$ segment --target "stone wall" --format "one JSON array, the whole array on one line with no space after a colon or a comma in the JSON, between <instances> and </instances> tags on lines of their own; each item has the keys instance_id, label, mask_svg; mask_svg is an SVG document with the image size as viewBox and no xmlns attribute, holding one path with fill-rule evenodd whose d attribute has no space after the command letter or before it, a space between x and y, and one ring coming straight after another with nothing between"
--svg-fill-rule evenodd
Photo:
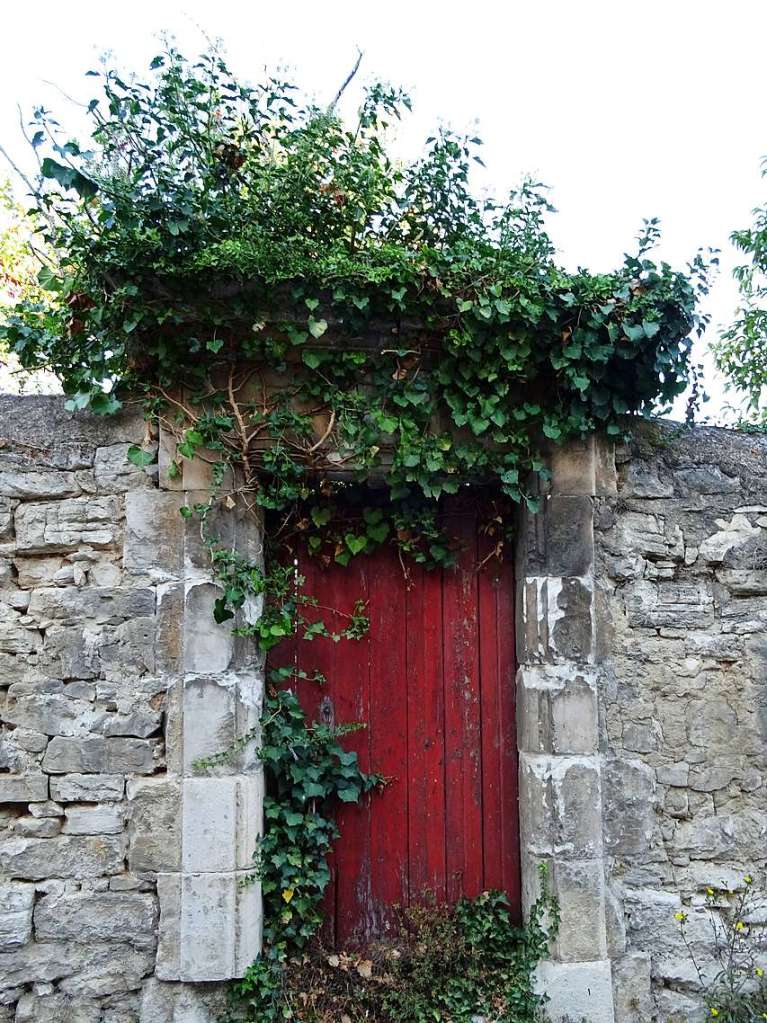
<instances>
[{"instance_id":1,"label":"stone wall","mask_svg":"<svg viewBox=\"0 0 767 1023\"><path fill-rule=\"evenodd\" d=\"M222 1005L224 980L241 975L260 947L260 892L247 882L261 822L262 783L255 744L215 772L196 772L195 763L257 728L263 669L249 646L211 620L216 592L197 521L183 519L178 509L206 498L205 468L193 463L174 481L165 475L174 445L160 436L158 466L138 470L126 461L127 446L143 440L146 427L138 414L105 421L64 412L61 398L0 398L0 1023L213 1023ZM767 440L718 431L649 426L617 452L595 440L552 453L552 481L545 489L542 511L519 522L517 570L517 702L523 890L528 905L537 892L537 867L544 862L563 914L560 936L540 972L555 1023L692 1023L700 1018L695 976L673 915L684 907L691 941L705 965L712 937L702 898L707 885L738 887L747 871L759 875L767 859ZM235 511L221 511L215 530L251 559L261 556L261 530Z\"/></svg>"},{"instance_id":2,"label":"stone wall","mask_svg":"<svg viewBox=\"0 0 767 1023\"><path fill-rule=\"evenodd\" d=\"M687 913L686 935L704 972L712 970L713 920L705 905L706 887L742 889L747 874L767 883L767 439L712 429L685 430L669 424L639 426L631 446L617 449L595 440L551 452L551 482L544 487L540 513L523 517L518 531L517 600L519 665L517 695L523 890L528 906L538 891L537 867L544 862L563 915L559 936L539 975L554 1023L696 1023L703 1018L696 973L674 914ZM754 925L767 924L767 903Z\"/></svg>"},{"instance_id":3,"label":"stone wall","mask_svg":"<svg viewBox=\"0 0 767 1023\"><path fill-rule=\"evenodd\" d=\"M603 759L604 840L608 952L612 958L617 1023L686 1023L699 1018L695 974L673 915L683 909L689 916L687 932L701 965L710 960L712 930L703 902L706 886L740 888L749 872L764 884L767 861L767 440L715 429L686 430L648 425L631 447L617 450L616 490L595 499L595 568L605 649L600 690L600 737Z\"/></svg>"},{"instance_id":4,"label":"stone wall","mask_svg":"<svg viewBox=\"0 0 767 1023\"><path fill-rule=\"evenodd\" d=\"M193 769L196 758L218 751L258 724L262 667L211 621L214 588L198 529L179 514L180 505L206 498L183 479L174 492L158 483L157 466L138 470L126 461L127 448L145 437L140 415L106 420L66 414L61 398L0 398L0 1020L24 1023L196 1023L214 1018L222 999L220 980L240 975L259 951L260 899L257 885L244 884L260 827L261 777L253 746L236 763L201 776ZM222 527L233 544L258 557L260 530L230 515Z\"/></svg>"}]
</instances>

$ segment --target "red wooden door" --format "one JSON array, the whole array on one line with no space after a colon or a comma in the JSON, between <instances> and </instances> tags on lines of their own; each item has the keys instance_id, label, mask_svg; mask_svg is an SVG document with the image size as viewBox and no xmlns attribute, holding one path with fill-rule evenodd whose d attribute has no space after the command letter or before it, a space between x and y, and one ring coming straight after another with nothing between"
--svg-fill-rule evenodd
<instances>
[{"instance_id":1,"label":"red wooden door","mask_svg":"<svg viewBox=\"0 0 767 1023\"><path fill-rule=\"evenodd\" d=\"M362 768L379 772L391 779L386 788L356 805L342 806L338 819L341 835L332 858L332 884L325 903L329 921L327 938L340 949L385 936L394 923L393 908L431 897L446 903L490 889L506 890L517 916L520 912L516 739L514 717L514 630L512 569L493 560L481 571L476 570L490 544L482 535L474 506L453 504L447 527L461 538L462 550L455 569L429 572L414 565L407 580L395 550L387 545L374 555L353 559L348 567L323 568L307 557L300 563L307 593L319 595L323 605L349 612L358 598L365 599L371 626L362 641L297 643L298 667L324 672L328 684L300 683L300 699L310 718L331 723L365 722L367 728L344 738L345 746L358 752Z\"/></svg>"}]
</instances>

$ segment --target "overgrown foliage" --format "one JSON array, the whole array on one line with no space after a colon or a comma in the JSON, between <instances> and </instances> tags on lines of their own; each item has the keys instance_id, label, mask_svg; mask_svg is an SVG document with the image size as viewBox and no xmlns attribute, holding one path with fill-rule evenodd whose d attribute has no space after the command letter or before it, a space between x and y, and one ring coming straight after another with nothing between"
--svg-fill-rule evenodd
<instances>
[{"instance_id":1,"label":"overgrown foliage","mask_svg":"<svg viewBox=\"0 0 767 1023\"><path fill-rule=\"evenodd\" d=\"M28 368L50 367L60 376L72 407L106 414L135 399L178 440L171 477L196 457L214 462L214 501L185 512L199 515L222 592L215 616L268 650L289 635L357 638L367 625L361 606L334 633L312 616L319 599L302 597L291 560L253 564L227 547L209 529L210 511L219 499L270 512L283 550L299 538L320 561L344 563L387 542L428 566L450 564L454 546L441 527L438 500L467 486L484 487L496 556L504 553L504 501L534 503L532 478L543 472L542 446L602 428L617 436L622 417L666 407L685 387L698 296L707 290L706 264L700 253L682 273L650 258L658 223L646 221L636 251L612 274L564 271L544 225L551 208L542 185L529 180L502 201L476 197L469 182L481 141L441 129L412 163L391 155L391 128L411 105L402 91L377 83L366 90L355 121L346 123L335 109L304 102L292 84L274 77L252 87L237 81L217 52L190 63L172 48L152 60L148 79L127 78L108 68L94 73L100 92L87 106L93 129L87 142L70 139L46 109L36 109L30 139L40 165L30 198L41 240L57 254L38 275L45 299L31 295L6 316L0 334ZM306 722L286 675L277 670L265 705L262 754L269 784L266 833L257 864L266 897L266 948L238 989L257 1019L323 1019L326 1007L304 1002L285 963L302 957L318 925L336 800L359 799L377 783L338 742L343 734ZM462 1020L485 1007L494 1019L529 1023L537 1010L529 975L547 940L537 910L526 933L513 930L501 896L489 895L432 917L408 917L414 940L358 998L371 1020ZM135 447L129 457L140 466L153 460L152 450Z\"/></svg>"},{"instance_id":2,"label":"overgrown foliage","mask_svg":"<svg viewBox=\"0 0 767 1023\"><path fill-rule=\"evenodd\" d=\"M767 1019L767 939L763 925L764 913L767 908L767 893L756 888L753 875L746 875L739 886L733 889L724 885L706 888L705 904L711 923L713 958L711 962L700 962L687 938L688 914L681 910L676 916L700 984L708 1017L718 1023L761 1023Z\"/></svg>"},{"instance_id":3,"label":"overgrown foliage","mask_svg":"<svg viewBox=\"0 0 767 1023\"><path fill-rule=\"evenodd\" d=\"M739 290L741 303L734 322L723 333L718 342L713 346L718 366L737 389L746 393L748 405L748 418L753 422L764 425L766 421L765 388L767 384L767 203L754 209L752 226L733 232L730 239L746 260L735 268L734 274ZM762 176L767 178L767 158L762 165Z\"/></svg>"},{"instance_id":4,"label":"overgrown foliage","mask_svg":"<svg viewBox=\"0 0 767 1023\"><path fill-rule=\"evenodd\" d=\"M360 952L334 952L314 943L301 955L292 955L281 975L280 998L265 1007L262 994L263 964L256 963L237 986L240 1004L254 1012L253 1019L269 1021L287 1019L310 1023L469 1023L477 1015L497 1023L533 1023L541 1019L545 999L533 991L533 973L557 927L557 907L547 890L544 874L542 897L533 907L525 929L514 925L505 894L487 891L475 899L462 899L454 908L427 902L401 912L399 934L391 941Z\"/></svg>"},{"instance_id":5,"label":"overgrown foliage","mask_svg":"<svg viewBox=\"0 0 767 1023\"><path fill-rule=\"evenodd\" d=\"M480 142L442 130L426 142L421 158L402 165L389 152L389 128L411 104L400 91L377 83L366 91L355 123L346 124L334 109L303 103L293 85L272 77L254 88L238 82L215 52L192 64L171 49L153 60L149 80L125 79L113 70L95 71L102 93L89 104L93 136L84 144L67 138L46 110L36 110L32 142L42 157L35 200L41 232L59 254L59 268L44 270L40 279L55 299L51 306L26 302L3 328L5 336L27 366L52 366L77 406L111 412L126 395L145 394L155 410L178 415L182 458L205 446L228 453L242 466L256 503L281 508L312 493L311 478L330 478L340 467L361 479L382 475L396 501L416 494L434 500L466 483L492 483L515 501L524 496L526 475L541 469L540 438L558 441L601 427L618 434L618 417L665 406L684 389L697 295L706 288L705 264L699 255L683 274L648 257L658 226L647 222L637 250L612 274L568 273L558 266L543 220L551 209L542 186L529 181L503 201L474 197L469 172Z\"/></svg>"}]
</instances>

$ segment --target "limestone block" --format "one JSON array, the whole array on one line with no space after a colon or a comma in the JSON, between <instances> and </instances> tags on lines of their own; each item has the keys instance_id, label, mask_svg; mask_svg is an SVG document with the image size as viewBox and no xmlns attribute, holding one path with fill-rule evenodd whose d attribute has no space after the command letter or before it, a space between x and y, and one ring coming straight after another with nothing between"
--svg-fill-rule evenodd
<instances>
[{"instance_id":1,"label":"limestone block","mask_svg":"<svg viewBox=\"0 0 767 1023\"><path fill-rule=\"evenodd\" d=\"M9 687L3 717L10 724L48 735L74 736L86 732L95 722L97 714L91 702L68 696L68 689L62 681L48 679L38 679L30 682L16 682Z\"/></svg>"},{"instance_id":2,"label":"limestone block","mask_svg":"<svg viewBox=\"0 0 767 1023\"><path fill-rule=\"evenodd\" d=\"M591 1023L616 1023L613 1006L611 966L608 960L590 962L566 963L544 961L539 964L536 971L536 988L546 993L549 999L546 1010L551 1023L577 1023L584 1019Z\"/></svg>"},{"instance_id":3,"label":"limestone block","mask_svg":"<svg viewBox=\"0 0 767 1023\"><path fill-rule=\"evenodd\" d=\"M86 774L72 773L60 778L54 777L50 779L51 795L53 799L63 802L99 802L107 800L118 800L122 799L125 787L125 778L121 775L95 774Z\"/></svg>"},{"instance_id":4,"label":"limestone block","mask_svg":"<svg viewBox=\"0 0 767 1023\"><path fill-rule=\"evenodd\" d=\"M184 521L179 510L184 503L182 495L154 490L139 490L125 495L125 533L123 565L126 571L135 574L148 574L154 579L161 581L178 576L183 569L184 543Z\"/></svg>"},{"instance_id":5,"label":"limestone block","mask_svg":"<svg viewBox=\"0 0 767 1023\"><path fill-rule=\"evenodd\" d=\"M16 581L18 586L24 589L31 589L51 585L57 573L63 565L62 557L56 556L42 557L22 557L14 559L14 563L17 573Z\"/></svg>"},{"instance_id":6,"label":"limestone block","mask_svg":"<svg viewBox=\"0 0 767 1023\"><path fill-rule=\"evenodd\" d=\"M626 470L626 475L621 490L621 496L625 498L630 497L645 499L659 499L673 497L674 489L671 482L666 482L660 479L658 467L653 464L636 460L629 463Z\"/></svg>"},{"instance_id":7,"label":"limestone block","mask_svg":"<svg viewBox=\"0 0 767 1023\"><path fill-rule=\"evenodd\" d=\"M42 646L43 642L38 630L28 626L22 616L9 609L4 614L0 613L0 652L17 656L26 657L39 651Z\"/></svg>"},{"instance_id":8,"label":"limestone block","mask_svg":"<svg viewBox=\"0 0 767 1023\"><path fill-rule=\"evenodd\" d=\"M566 496L579 495L593 496L596 492L595 468L596 464L595 445L595 438L591 436L582 440L572 441L565 446L553 445L549 460L551 475L551 490L553 494Z\"/></svg>"},{"instance_id":9,"label":"limestone block","mask_svg":"<svg viewBox=\"0 0 767 1023\"><path fill-rule=\"evenodd\" d=\"M16 503L6 497L0 496L0 541L4 542L12 540L13 532L13 513Z\"/></svg>"},{"instance_id":10,"label":"limestone block","mask_svg":"<svg viewBox=\"0 0 767 1023\"><path fill-rule=\"evenodd\" d=\"M597 685L595 675L569 666L552 665L547 667L530 667L520 669L517 680L517 700L518 748L524 752L564 754L592 754L597 752L598 734Z\"/></svg>"},{"instance_id":11,"label":"limestone block","mask_svg":"<svg viewBox=\"0 0 767 1023\"><path fill-rule=\"evenodd\" d=\"M0 773L0 803L22 802L23 803L44 801L48 799L48 777L43 774L36 774L16 775Z\"/></svg>"},{"instance_id":12,"label":"limestone block","mask_svg":"<svg viewBox=\"0 0 767 1023\"><path fill-rule=\"evenodd\" d=\"M584 495L552 495L546 499L543 512L545 525L545 567L540 573L556 577L583 576L590 571L594 558L593 520L594 514L592 497Z\"/></svg>"},{"instance_id":13,"label":"limestone block","mask_svg":"<svg viewBox=\"0 0 767 1023\"><path fill-rule=\"evenodd\" d=\"M109 678L99 680L96 686L96 699L99 710L92 728L95 732L110 737L134 737L147 738L159 732L166 703L166 691L172 680L165 677L125 675L113 677L110 671Z\"/></svg>"},{"instance_id":14,"label":"limestone block","mask_svg":"<svg viewBox=\"0 0 767 1023\"><path fill-rule=\"evenodd\" d=\"M96 484L100 493L115 494L152 486L152 472L155 467L151 466L145 468L137 467L128 461L127 453L131 445L127 443L117 443L96 448L94 463L94 472Z\"/></svg>"},{"instance_id":15,"label":"limestone block","mask_svg":"<svg viewBox=\"0 0 767 1023\"><path fill-rule=\"evenodd\" d=\"M140 1023L217 1023L226 1016L227 1004L226 990L223 986L171 983L161 981L154 977L147 980L144 986L141 1006Z\"/></svg>"},{"instance_id":16,"label":"limestone block","mask_svg":"<svg viewBox=\"0 0 767 1023\"><path fill-rule=\"evenodd\" d=\"M260 718L263 683L261 672L228 672L214 676L186 675L180 692L183 737L175 753L180 755L175 766L179 773L191 774L198 759L209 757L231 746L251 733L257 734ZM261 770L257 752L258 744L254 740L229 764L216 768L216 773L246 773Z\"/></svg>"},{"instance_id":17,"label":"limestone block","mask_svg":"<svg viewBox=\"0 0 767 1023\"><path fill-rule=\"evenodd\" d=\"M35 468L27 470L16 470L9 468L0 468L0 496L29 501L34 501L49 498L66 498L75 497L83 492L78 479L78 474L70 471L59 472Z\"/></svg>"},{"instance_id":18,"label":"limestone block","mask_svg":"<svg viewBox=\"0 0 767 1023\"><path fill-rule=\"evenodd\" d=\"M0 953L0 990L18 987L27 984L55 981L68 976L84 964L87 958L87 949L67 942L51 942L41 943L29 942L17 950Z\"/></svg>"},{"instance_id":19,"label":"limestone block","mask_svg":"<svg viewBox=\"0 0 767 1023\"><path fill-rule=\"evenodd\" d=\"M34 885L8 882L0 884L0 951L4 952L24 946L31 938L34 897Z\"/></svg>"},{"instance_id":20,"label":"limestone block","mask_svg":"<svg viewBox=\"0 0 767 1023\"><path fill-rule=\"evenodd\" d=\"M735 752L739 736L737 711L726 700L708 698L689 703L685 709L685 715L687 726L687 738L693 746L700 747L708 752L725 753Z\"/></svg>"},{"instance_id":21,"label":"limestone block","mask_svg":"<svg viewBox=\"0 0 767 1023\"><path fill-rule=\"evenodd\" d=\"M763 855L764 837L767 832L767 813L751 810L745 810L738 813L700 816L688 821L680 821L669 844L672 851L685 854L692 859L703 860L737 861L747 864L758 862Z\"/></svg>"},{"instance_id":22,"label":"limestone block","mask_svg":"<svg viewBox=\"0 0 767 1023\"><path fill-rule=\"evenodd\" d=\"M29 815L21 817L16 819L13 829L16 834L27 837L49 838L54 837L61 832L61 821L55 817L37 817Z\"/></svg>"},{"instance_id":23,"label":"limestone block","mask_svg":"<svg viewBox=\"0 0 767 1023\"><path fill-rule=\"evenodd\" d=\"M607 958L604 865L601 860L570 861L559 859L551 867L552 890L558 901L561 915L559 930L552 947L553 956L560 962L585 962L593 960L595 955L601 958Z\"/></svg>"},{"instance_id":24,"label":"limestone block","mask_svg":"<svg viewBox=\"0 0 767 1023\"><path fill-rule=\"evenodd\" d=\"M155 592L152 588L69 587L53 589L41 589L32 591L28 612L39 626L46 629L53 625L81 626L86 622L93 625L116 625L142 617L152 617L155 612Z\"/></svg>"},{"instance_id":25,"label":"limestone block","mask_svg":"<svg viewBox=\"0 0 767 1023\"><path fill-rule=\"evenodd\" d=\"M602 857L601 789L599 763L597 757L575 756L552 757L522 753L520 757L519 786L521 848L539 856L553 855L564 860L580 860Z\"/></svg>"},{"instance_id":26,"label":"limestone block","mask_svg":"<svg viewBox=\"0 0 767 1023\"><path fill-rule=\"evenodd\" d=\"M593 605L593 579L561 578L535 576L524 579L517 612L520 617L520 626L518 633L522 639L519 652L520 663L563 660L578 663L587 662L593 659L594 648Z\"/></svg>"},{"instance_id":27,"label":"limestone block","mask_svg":"<svg viewBox=\"0 0 767 1023\"><path fill-rule=\"evenodd\" d=\"M83 806L66 806L65 811L65 819L62 833L78 835L119 834L123 831L124 813L120 806L115 803L108 803Z\"/></svg>"},{"instance_id":28,"label":"limestone block","mask_svg":"<svg viewBox=\"0 0 767 1023\"><path fill-rule=\"evenodd\" d=\"M90 498L77 498L60 501L23 504L17 508L15 515L17 546L20 551L41 553L63 551L85 544L98 548L113 546L117 536L120 507L118 500L113 497L94 497Z\"/></svg>"},{"instance_id":29,"label":"limestone block","mask_svg":"<svg viewBox=\"0 0 767 1023\"><path fill-rule=\"evenodd\" d=\"M155 740L116 737L112 738L91 735L82 738L54 737L48 745L43 761L43 770L54 774L75 773L114 774L151 774L157 769L160 755L160 744Z\"/></svg>"},{"instance_id":30,"label":"limestone block","mask_svg":"<svg viewBox=\"0 0 767 1023\"><path fill-rule=\"evenodd\" d=\"M135 892L79 892L44 896L34 908L35 933L38 940L59 940L90 943L96 942L130 944L140 948L154 948L158 914L157 901L153 895Z\"/></svg>"},{"instance_id":31,"label":"limestone block","mask_svg":"<svg viewBox=\"0 0 767 1023\"><path fill-rule=\"evenodd\" d=\"M263 791L260 775L247 776L184 778L182 784L182 870L190 874L201 872L222 872L253 869L253 857L262 828Z\"/></svg>"},{"instance_id":32,"label":"limestone block","mask_svg":"<svg viewBox=\"0 0 767 1023\"><path fill-rule=\"evenodd\" d=\"M632 760L609 756L604 763L602 779L604 810L605 845L609 854L621 857L646 853L650 846L655 826L655 790L653 769L639 760Z\"/></svg>"},{"instance_id":33,"label":"limestone block","mask_svg":"<svg viewBox=\"0 0 767 1023\"><path fill-rule=\"evenodd\" d=\"M99 644L98 653L101 668L108 678L122 678L127 673L143 675L156 673L156 620L153 614L149 616L138 617L122 623L104 634Z\"/></svg>"},{"instance_id":34,"label":"limestone block","mask_svg":"<svg viewBox=\"0 0 767 1023\"><path fill-rule=\"evenodd\" d=\"M652 1018L653 1009L651 987L650 955L648 953L636 952L618 958L612 962L612 972L615 1018L615 1023L645 1023Z\"/></svg>"},{"instance_id":35,"label":"limestone block","mask_svg":"<svg viewBox=\"0 0 767 1023\"><path fill-rule=\"evenodd\" d=\"M156 672L176 675L183 673L182 657L183 659L184 587L183 581L157 585L157 633Z\"/></svg>"},{"instance_id":36,"label":"limestone block","mask_svg":"<svg viewBox=\"0 0 767 1023\"><path fill-rule=\"evenodd\" d=\"M29 808L30 814L34 817L42 818L49 817L59 817L63 815L63 808L61 804L50 800L44 802L31 804Z\"/></svg>"},{"instance_id":37,"label":"limestone block","mask_svg":"<svg viewBox=\"0 0 767 1023\"><path fill-rule=\"evenodd\" d=\"M156 976L162 980L209 981L240 977L260 951L261 939L261 908L260 885L246 882L248 875L232 872L220 874L158 874L158 891L161 911Z\"/></svg>"},{"instance_id":38,"label":"limestone block","mask_svg":"<svg viewBox=\"0 0 767 1023\"><path fill-rule=\"evenodd\" d=\"M230 629L222 627L215 622L213 615L214 602L222 594L218 586L206 581L192 581L187 584L184 611L184 668L187 673L204 674L214 674L227 671L232 661L234 649L234 642Z\"/></svg>"},{"instance_id":39,"label":"limestone block","mask_svg":"<svg viewBox=\"0 0 767 1023\"><path fill-rule=\"evenodd\" d=\"M711 464L712 465L700 465L689 468L677 470L675 478L682 496L693 495L728 495L737 494L740 489L740 481L737 476L726 475L719 466Z\"/></svg>"},{"instance_id":40,"label":"limestone block","mask_svg":"<svg viewBox=\"0 0 767 1023\"><path fill-rule=\"evenodd\" d=\"M179 782L167 776L155 778L142 778L129 781L127 786L129 829L129 845L128 860L130 869L134 871L175 871L181 868L181 794Z\"/></svg>"},{"instance_id":41,"label":"limestone block","mask_svg":"<svg viewBox=\"0 0 767 1023\"><path fill-rule=\"evenodd\" d=\"M92 998L140 990L145 977L153 972L155 950L116 944L72 944L72 948L85 950L86 954L84 961L76 970L60 982L59 989L80 1003L83 998Z\"/></svg>"},{"instance_id":42,"label":"limestone block","mask_svg":"<svg viewBox=\"0 0 767 1023\"><path fill-rule=\"evenodd\" d=\"M99 655L99 647L102 640L102 632L99 628L81 624L72 626L53 625L46 630L40 657L41 670L52 678L86 680L98 677L101 670Z\"/></svg>"},{"instance_id":43,"label":"limestone block","mask_svg":"<svg viewBox=\"0 0 767 1023\"><path fill-rule=\"evenodd\" d=\"M713 598L709 582L703 580L688 582L663 582L657 583L641 580L631 585L627 592L627 606L629 613L629 625L634 628L706 629L713 623L714 615Z\"/></svg>"},{"instance_id":44,"label":"limestone block","mask_svg":"<svg viewBox=\"0 0 767 1023\"><path fill-rule=\"evenodd\" d=\"M654 1004L657 1018L667 1023L704 1023L707 1017L711 1019L699 999L689 994L660 987L656 987L654 993Z\"/></svg>"},{"instance_id":45,"label":"limestone block","mask_svg":"<svg viewBox=\"0 0 767 1023\"><path fill-rule=\"evenodd\" d=\"M78 1000L75 1004L67 994L58 993L41 995L29 992L22 996L17 1004L15 1023L87 1023L102 1023L101 1004L93 1000L86 1001Z\"/></svg>"},{"instance_id":46,"label":"limestone block","mask_svg":"<svg viewBox=\"0 0 767 1023\"><path fill-rule=\"evenodd\" d=\"M761 529L757 526L752 526L748 517L742 514L734 514L729 522L724 519L715 520L719 530L705 539L699 546L699 557L710 563L721 563L732 549L744 545L748 540L761 535Z\"/></svg>"},{"instance_id":47,"label":"limestone block","mask_svg":"<svg viewBox=\"0 0 767 1023\"><path fill-rule=\"evenodd\" d=\"M125 850L123 836L84 836L62 835L52 838L28 838L12 835L0 837L0 869L11 878L36 880L54 877L87 878L122 872Z\"/></svg>"}]
</instances>

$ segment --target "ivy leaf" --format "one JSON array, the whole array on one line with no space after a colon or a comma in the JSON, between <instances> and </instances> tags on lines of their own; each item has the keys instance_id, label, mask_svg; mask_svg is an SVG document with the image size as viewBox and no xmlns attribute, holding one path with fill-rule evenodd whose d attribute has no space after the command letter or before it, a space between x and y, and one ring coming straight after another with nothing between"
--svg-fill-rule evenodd
<instances>
[{"instance_id":1,"label":"ivy leaf","mask_svg":"<svg viewBox=\"0 0 767 1023\"><path fill-rule=\"evenodd\" d=\"M356 555L364 551L367 545L367 538L364 536L358 536L351 533L347 533L344 538L347 546L352 555Z\"/></svg>"},{"instance_id":2,"label":"ivy leaf","mask_svg":"<svg viewBox=\"0 0 767 1023\"><path fill-rule=\"evenodd\" d=\"M136 445L132 445L127 452L127 458L130 463L138 467L144 467L154 462L156 457L153 452L144 450L140 447Z\"/></svg>"},{"instance_id":3,"label":"ivy leaf","mask_svg":"<svg viewBox=\"0 0 767 1023\"><path fill-rule=\"evenodd\" d=\"M98 185L75 168L61 164L47 156L41 163L41 172L44 178L55 180L62 188L75 190L83 198L91 198L99 192Z\"/></svg>"},{"instance_id":4,"label":"ivy leaf","mask_svg":"<svg viewBox=\"0 0 767 1023\"><path fill-rule=\"evenodd\" d=\"M316 507L316 506L311 509L310 514L312 521L317 528L320 528L325 525L330 521L332 514L330 509L326 507Z\"/></svg>"},{"instance_id":5,"label":"ivy leaf","mask_svg":"<svg viewBox=\"0 0 767 1023\"><path fill-rule=\"evenodd\" d=\"M660 322L644 320L642 326L645 335L649 340L656 335L660 329Z\"/></svg>"},{"instance_id":6,"label":"ivy leaf","mask_svg":"<svg viewBox=\"0 0 767 1023\"><path fill-rule=\"evenodd\" d=\"M90 408L92 412L98 415L107 415L114 414L122 407L122 403L112 394L101 392L92 396L90 400Z\"/></svg>"},{"instance_id":7,"label":"ivy leaf","mask_svg":"<svg viewBox=\"0 0 767 1023\"><path fill-rule=\"evenodd\" d=\"M377 543L383 543L389 534L390 530L389 524L386 522L382 522L376 525L368 525L366 530L367 536Z\"/></svg>"},{"instance_id":8,"label":"ivy leaf","mask_svg":"<svg viewBox=\"0 0 767 1023\"><path fill-rule=\"evenodd\" d=\"M43 265L37 275L37 281L43 289L52 292L58 292L62 290L62 282L51 269L50 267Z\"/></svg>"},{"instance_id":9,"label":"ivy leaf","mask_svg":"<svg viewBox=\"0 0 767 1023\"><path fill-rule=\"evenodd\" d=\"M310 318L308 322L308 328L311 335L316 339L318 339L324 335L328 328L327 321L323 319L317 320Z\"/></svg>"},{"instance_id":10,"label":"ivy leaf","mask_svg":"<svg viewBox=\"0 0 767 1023\"><path fill-rule=\"evenodd\" d=\"M322 363L323 359L319 353L309 350L304 350L302 353L302 361L309 369L315 369Z\"/></svg>"},{"instance_id":11,"label":"ivy leaf","mask_svg":"<svg viewBox=\"0 0 767 1023\"><path fill-rule=\"evenodd\" d=\"M206 349L216 354L221 350L224 345L224 340L219 338L214 338L207 341L206 345Z\"/></svg>"},{"instance_id":12,"label":"ivy leaf","mask_svg":"<svg viewBox=\"0 0 767 1023\"><path fill-rule=\"evenodd\" d=\"M221 624L226 621L230 620L234 617L234 613L228 608L226 598L222 596L216 599L213 612L216 623Z\"/></svg>"}]
</instances>

